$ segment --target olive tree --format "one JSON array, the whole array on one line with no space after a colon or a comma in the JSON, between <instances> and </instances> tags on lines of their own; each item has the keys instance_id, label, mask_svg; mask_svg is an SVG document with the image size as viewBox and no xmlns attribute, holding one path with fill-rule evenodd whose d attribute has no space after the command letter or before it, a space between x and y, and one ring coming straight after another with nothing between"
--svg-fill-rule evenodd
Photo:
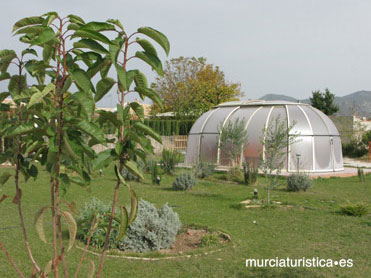
<instances>
[{"instance_id":1,"label":"olive tree","mask_svg":"<svg viewBox=\"0 0 371 278\"><path fill-rule=\"evenodd\" d=\"M220 134L219 138L218 147L219 149L223 150L227 153L232 164L232 166L236 166L238 164L238 160L243 150L243 146L247 144L247 140L248 138L246 130L246 120L238 118L234 121L228 121L223 127L222 125L217 128Z\"/></svg>"},{"instance_id":2,"label":"olive tree","mask_svg":"<svg viewBox=\"0 0 371 278\"><path fill-rule=\"evenodd\" d=\"M281 119L279 115L277 117L273 118L267 126L265 125L262 131L262 136L260 137L260 141L263 147L263 151L261 157L260 165L260 169L264 172L268 185L267 186L267 201L270 205L270 190L277 185L277 179L285 165L286 160L288 152L288 147L295 142L296 142L297 134L290 134L295 124L295 122L288 126L285 120Z\"/></svg>"}]
</instances>

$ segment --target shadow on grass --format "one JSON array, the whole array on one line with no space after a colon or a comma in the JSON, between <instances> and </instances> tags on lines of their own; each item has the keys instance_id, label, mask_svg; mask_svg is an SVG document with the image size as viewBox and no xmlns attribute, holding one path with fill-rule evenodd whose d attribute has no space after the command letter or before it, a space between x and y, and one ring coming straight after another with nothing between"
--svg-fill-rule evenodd
<instances>
[{"instance_id":1,"label":"shadow on grass","mask_svg":"<svg viewBox=\"0 0 371 278\"><path fill-rule=\"evenodd\" d=\"M171 187L167 187L165 188L161 188L161 190L175 192L187 192L187 190L177 190Z\"/></svg>"},{"instance_id":2,"label":"shadow on grass","mask_svg":"<svg viewBox=\"0 0 371 278\"><path fill-rule=\"evenodd\" d=\"M203 192L190 192L190 196L191 195L198 197L214 198L219 198L223 196L220 194L211 193Z\"/></svg>"},{"instance_id":3,"label":"shadow on grass","mask_svg":"<svg viewBox=\"0 0 371 278\"><path fill-rule=\"evenodd\" d=\"M323 277L316 274L312 271L308 269L294 268L253 268L247 273L239 273L237 277L240 278L316 278Z\"/></svg>"}]
</instances>

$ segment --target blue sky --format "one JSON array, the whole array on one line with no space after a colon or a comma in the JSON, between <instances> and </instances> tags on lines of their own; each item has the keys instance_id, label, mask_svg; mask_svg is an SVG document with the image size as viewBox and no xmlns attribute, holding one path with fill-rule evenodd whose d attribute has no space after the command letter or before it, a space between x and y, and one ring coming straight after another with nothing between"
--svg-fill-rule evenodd
<instances>
[{"instance_id":1,"label":"blue sky","mask_svg":"<svg viewBox=\"0 0 371 278\"><path fill-rule=\"evenodd\" d=\"M167 35L171 44L170 58L181 56L190 57L206 57L208 62L218 65L225 73L228 80L235 82L240 82L247 98L258 98L268 93L284 94L298 98L307 98L313 90L328 88L337 95L342 96L360 90L371 90L371 1L367 0L230 0L191 0L183 1L159 0L155 1L143 0L132 1L124 0L103 0L53 1L43 0L25 1L14 0L2 2L2 15L0 19L1 49L8 48L20 49L16 38L11 37L11 26L22 17L41 14L47 11L56 11L62 15L73 13L81 16L86 20L105 20L109 18L119 18L130 32L141 26L150 26L159 30ZM99 106L111 106L116 102L115 94L109 94ZM150 80L154 79L155 74L146 70ZM133 59L132 67L137 67L136 63ZM167 58L161 53L162 59Z\"/></svg>"}]
</instances>

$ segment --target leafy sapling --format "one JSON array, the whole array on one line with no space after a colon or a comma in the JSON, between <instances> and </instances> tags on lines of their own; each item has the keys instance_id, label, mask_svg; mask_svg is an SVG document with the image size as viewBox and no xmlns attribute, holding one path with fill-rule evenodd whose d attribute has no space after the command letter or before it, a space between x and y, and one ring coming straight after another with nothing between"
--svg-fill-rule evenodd
<instances>
[{"instance_id":1,"label":"leafy sapling","mask_svg":"<svg viewBox=\"0 0 371 278\"><path fill-rule=\"evenodd\" d=\"M232 167L236 167L239 163L239 160L244 147L247 143L248 136L246 130L246 120L238 118L234 121L228 121L225 125L221 124L218 128L218 131L220 134L218 145L217 147L221 150L227 153Z\"/></svg>"},{"instance_id":2,"label":"leafy sapling","mask_svg":"<svg viewBox=\"0 0 371 278\"><path fill-rule=\"evenodd\" d=\"M268 184L267 187L267 203L270 204L270 193L271 189L277 186L277 180L285 164L287 156L287 147L295 143L298 135L291 132L295 124L295 122L288 126L287 125L286 121L282 120L279 115L271 120L268 126L264 126L260 139L263 149L261 156L261 162L260 167L264 173Z\"/></svg>"}]
</instances>

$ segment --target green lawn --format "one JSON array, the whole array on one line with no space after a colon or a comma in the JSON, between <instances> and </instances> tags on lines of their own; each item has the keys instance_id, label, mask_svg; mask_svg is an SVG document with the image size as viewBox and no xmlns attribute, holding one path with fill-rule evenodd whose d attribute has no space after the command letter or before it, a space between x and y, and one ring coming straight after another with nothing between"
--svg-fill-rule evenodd
<instances>
[{"instance_id":1,"label":"green lawn","mask_svg":"<svg viewBox=\"0 0 371 278\"><path fill-rule=\"evenodd\" d=\"M228 183L219 179L223 175L217 174L210 180L201 180L195 188L188 192L177 192L169 189L175 177L164 177L161 186L151 185L148 176L144 183L133 183L133 187L139 196L160 206L167 202L178 212L183 223L202 225L229 233L232 238L232 243L222 251L200 257L149 262L110 258L106 260L103 277L229 277L311 277L371 277L371 216L356 217L344 216L338 213L339 207L348 200L353 202L362 201L370 205L371 201L371 175L366 176L366 183L359 183L357 177L343 178L319 179L315 181L311 190L307 192L293 193L286 192L283 187L272 192L272 199L294 205L292 209L273 208L244 209L240 210L232 207L253 194L253 187ZM31 244L35 257L44 266L51 257L51 245L50 216L45 219L48 241L46 245L38 239L33 226L33 217L37 210L49 202L49 189L47 172L41 172L38 181L30 181L26 184L22 184L23 196L23 208ZM16 262L25 273L30 273L31 269L25 250L19 225L17 209L9 198L0 204L0 239L5 245ZM352 258L354 263L353 268L255 268L245 268L245 258L285 258L318 257L328 259ZM64 197L68 201L73 201L80 207L93 196L107 202L112 199L114 183L114 171L106 169L103 177L95 176L89 190L72 185ZM0 277L18 277L4 255L0 252ZM74 247L68 256L71 275L75 268L82 252ZM14 194L13 179L0 189L0 195ZM123 187L120 193L120 202L125 205L128 201L127 190ZM259 178L257 186L260 195L264 195L264 178ZM87 277L88 266L86 262L81 271L81 277ZM93 259L98 266L98 257L88 254L86 259ZM7 169L0 169L1 174Z\"/></svg>"}]
</instances>

